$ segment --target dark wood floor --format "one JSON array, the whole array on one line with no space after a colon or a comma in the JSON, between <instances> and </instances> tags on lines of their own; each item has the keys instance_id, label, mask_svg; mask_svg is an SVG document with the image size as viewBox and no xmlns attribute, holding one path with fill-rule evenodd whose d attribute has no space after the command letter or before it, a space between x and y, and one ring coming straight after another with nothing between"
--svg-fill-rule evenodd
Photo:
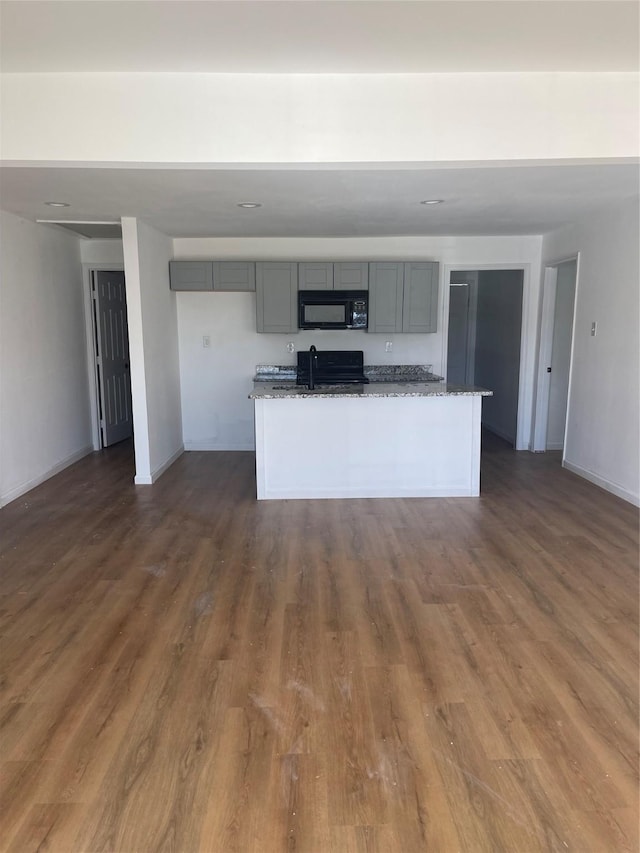
<instances>
[{"instance_id":1,"label":"dark wood floor","mask_svg":"<svg viewBox=\"0 0 640 853\"><path fill-rule=\"evenodd\" d=\"M251 453L185 453L154 487L133 487L131 452L126 445L87 458L0 511L2 594L2 851L198 852L415 853L638 850L638 559L637 510L560 468L558 454L517 454L493 439L483 451L482 498L255 502Z\"/></svg>"}]
</instances>

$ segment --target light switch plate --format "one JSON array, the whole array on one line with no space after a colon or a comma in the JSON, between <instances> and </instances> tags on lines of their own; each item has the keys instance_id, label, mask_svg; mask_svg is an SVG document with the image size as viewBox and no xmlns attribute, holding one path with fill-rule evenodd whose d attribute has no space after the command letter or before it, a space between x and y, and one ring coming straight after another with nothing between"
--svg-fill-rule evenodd
<instances>
[{"instance_id":1,"label":"light switch plate","mask_svg":"<svg viewBox=\"0 0 640 853\"><path fill-rule=\"evenodd\" d=\"M211 339L209 335L203 335L202 338L202 344L203 348L209 348L211 345Z\"/></svg>"}]
</instances>

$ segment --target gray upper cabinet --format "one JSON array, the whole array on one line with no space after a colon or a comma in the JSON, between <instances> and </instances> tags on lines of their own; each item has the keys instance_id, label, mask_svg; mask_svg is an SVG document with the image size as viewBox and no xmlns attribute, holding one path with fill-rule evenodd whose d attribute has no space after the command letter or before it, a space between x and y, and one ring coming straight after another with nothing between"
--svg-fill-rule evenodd
<instances>
[{"instance_id":1,"label":"gray upper cabinet","mask_svg":"<svg viewBox=\"0 0 640 853\"><path fill-rule=\"evenodd\" d=\"M376 262L370 264L369 277L369 316L368 331L375 333L392 334L402 331L402 317L404 264L400 262Z\"/></svg>"},{"instance_id":2,"label":"gray upper cabinet","mask_svg":"<svg viewBox=\"0 0 640 853\"><path fill-rule=\"evenodd\" d=\"M437 262L416 261L408 262L395 261L359 262L265 262L221 261L170 261L170 287L177 291L256 291L257 332L290 334L298 332L297 290L369 290L369 332L389 335L399 333L434 333L437 329L439 266Z\"/></svg>"},{"instance_id":3,"label":"gray upper cabinet","mask_svg":"<svg viewBox=\"0 0 640 853\"><path fill-rule=\"evenodd\" d=\"M319 290L324 289L347 290L367 290L369 286L368 277L368 262L299 262L299 290Z\"/></svg>"},{"instance_id":4,"label":"gray upper cabinet","mask_svg":"<svg viewBox=\"0 0 640 853\"><path fill-rule=\"evenodd\" d=\"M438 287L439 266L437 262L375 262L370 264L369 322L368 332L386 334L400 333L428 333L437 331Z\"/></svg>"},{"instance_id":5,"label":"gray upper cabinet","mask_svg":"<svg viewBox=\"0 0 640 853\"><path fill-rule=\"evenodd\" d=\"M301 290L316 290L333 289L334 285L334 264L331 262L300 262L298 265L298 277L299 275L298 288Z\"/></svg>"},{"instance_id":6,"label":"gray upper cabinet","mask_svg":"<svg viewBox=\"0 0 640 853\"><path fill-rule=\"evenodd\" d=\"M213 289L216 291L255 291L256 287L255 280L255 262L247 261L218 261L213 263Z\"/></svg>"},{"instance_id":7,"label":"gray upper cabinet","mask_svg":"<svg viewBox=\"0 0 640 853\"><path fill-rule=\"evenodd\" d=\"M256 267L256 327L258 332L290 334L298 332L297 311L298 264L287 262L257 262Z\"/></svg>"},{"instance_id":8,"label":"gray upper cabinet","mask_svg":"<svg viewBox=\"0 0 640 853\"><path fill-rule=\"evenodd\" d=\"M213 288L213 263L210 261L170 261L169 265L170 283L170 289L177 291L211 291Z\"/></svg>"},{"instance_id":9,"label":"gray upper cabinet","mask_svg":"<svg viewBox=\"0 0 640 853\"><path fill-rule=\"evenodd\" d=\"M369 264L366 262L337 262L333 264L334 270L334 282L333 287L337 290L365 290L369 289Z\"/></svg>"},{"instance_id":10,"label":"gray upper cabinet","mask_svg":"<svg viewBox=\"0 0 640 853\"><path fill-rule=\"evenodd\" d=\"M407 333L432 333L437 331L438 290L439 266L438 262L409 262L404 264L403 311L402 312L402 332Z\"/></svg>"},{"instance_id":11,"label":"gray upper cabinet","mask_svg":"<svg viewBox=\"0 0 640 853\"><path fill-rule=\"evenodd\" d=\"M170 261L170 286L172 290L189 291L255 291L255 262L239 261L177 261Z\"/></svg>"}]
</instances>

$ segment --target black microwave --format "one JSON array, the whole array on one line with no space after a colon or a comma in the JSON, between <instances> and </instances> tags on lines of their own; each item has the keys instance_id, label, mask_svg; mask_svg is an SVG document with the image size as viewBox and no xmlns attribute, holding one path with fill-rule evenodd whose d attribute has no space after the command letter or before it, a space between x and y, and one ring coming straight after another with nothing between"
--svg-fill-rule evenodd
<instances>
[{"instance_id":1,"label":"black microwave","mask_svg":"<svg viewBox=\"0 0 640 853\"><path fill-rule=\"evenodd\" d=\"M366 330L368 326L368 290L301 290L298 294L298 324L300 329L355 329Z\"/></svg>"}]
</instances>

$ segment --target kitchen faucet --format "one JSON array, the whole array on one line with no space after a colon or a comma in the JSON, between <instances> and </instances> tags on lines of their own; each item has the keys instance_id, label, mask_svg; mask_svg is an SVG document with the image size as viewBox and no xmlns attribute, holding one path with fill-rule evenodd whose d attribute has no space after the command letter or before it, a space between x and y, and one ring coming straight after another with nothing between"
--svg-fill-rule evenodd
<instances>
[{"instance_id":1,"label":"kitchen faucet","mask_svg":"<svg viewBox=\"0 0 640 853\"><path fill-rule=\"evenodd\" d=\"M315 386L314 377L314 365L317 366L317 358L316 349L315 345L311 345L309 352L309 375L308 390L314 390Z\"/></svg>"}]
</instances>

